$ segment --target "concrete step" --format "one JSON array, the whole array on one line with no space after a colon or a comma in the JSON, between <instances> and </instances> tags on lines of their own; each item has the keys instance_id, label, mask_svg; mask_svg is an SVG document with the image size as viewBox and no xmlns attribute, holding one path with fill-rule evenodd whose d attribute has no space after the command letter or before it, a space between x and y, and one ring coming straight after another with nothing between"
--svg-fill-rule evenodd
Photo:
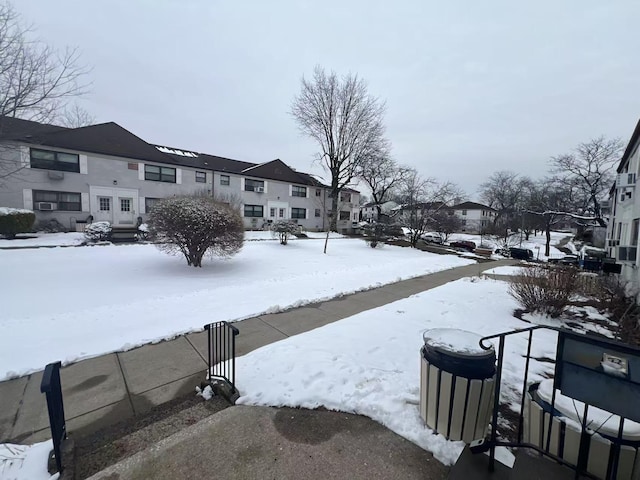
<instances>
[{"instance_id":1,"label":"concrete step","mask_svg":"<svg viewBox=\"0 0 640 480\"><path fill-rule=\"evenodd\" d=\"M216 396L206 402L194 393L190 395L158 406L142 416L128 419L86 436L70 435L73 442L73 459L65 464L69 467L65 471L64 479L84 479L145 449L168 437L193 425L204 419L225 409L231 405L223 398Z\"/></svg>"},{"instance_id":2,"label":"concrete step","mask_svg":"<svg viewBox=\"0 0 640 480\"><path fill-rule=\"evenodd\" d=\"M527 480L572 480L576 478L575 471L546 457L541 456L534 451L526 449L520 449L516 456L516 458L510 479ZM578 479L585 479L588 477L579 476Z\"/></svg>"},{"instance_id":3,"label":"concrete step","mask_svg":"<svg viewBox=\"0 0 640 480\"><path fill-rule=\"evenodd\" d=\"M489 456L483 453L473 454L468 446L466 446L455 464L451 469L449 473L448 480L508 480L515 477L510 476L511 472L510 468L497 461L495 463L495 468L493 472L489 472Z\"/></svg>"}]
</instances>

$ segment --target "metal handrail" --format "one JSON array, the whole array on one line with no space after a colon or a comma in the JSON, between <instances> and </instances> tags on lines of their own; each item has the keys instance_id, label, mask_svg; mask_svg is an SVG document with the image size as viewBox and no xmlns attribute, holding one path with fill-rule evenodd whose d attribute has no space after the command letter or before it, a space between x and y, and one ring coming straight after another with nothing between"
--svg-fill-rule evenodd
<instances>
[{"instance_id":1,"label":"metal handrail","mask_svg":"<svg viewBox=\"0 0 640 480\"><path fill-rule=\"evenodd\" d=\"M46 397L50 427L52 436L56 465L58 472L62 472L63 468L61 450L61 444L67 437L65 417L60 375L61 362L56 362L47 365L44 371L40 388L41 393L45 393Z\"/></svg>"}]
</instances>

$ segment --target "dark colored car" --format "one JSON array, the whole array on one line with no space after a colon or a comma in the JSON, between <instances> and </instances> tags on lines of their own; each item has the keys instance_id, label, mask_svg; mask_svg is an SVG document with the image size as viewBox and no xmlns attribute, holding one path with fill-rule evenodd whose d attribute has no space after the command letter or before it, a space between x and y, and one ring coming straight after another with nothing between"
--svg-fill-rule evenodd
<instances>
[{"instance_id":1,"label":"dark colored car","mask_svg":"<svg viewBox=\"0 0 640 480\"><path fill-rule=\"evenodd\" d=\"M515 259L526 260L532 260L533 258L533 251L528 249L511 247L513 248L509 248L509 253L511 257Z\"/></svg>"},{"instance_id":2,"label":"dark colored car","mask_svg":"<svg viewBox=\"0 0 640 480\"><path fill-rule=\"evenodd\" d=\"M460 241L456 241L450 242L449 246L453 248L462 249L471 252L475 251L476 245L473 241L469 241L461 240Z\"/></svg>"}]
</instances>

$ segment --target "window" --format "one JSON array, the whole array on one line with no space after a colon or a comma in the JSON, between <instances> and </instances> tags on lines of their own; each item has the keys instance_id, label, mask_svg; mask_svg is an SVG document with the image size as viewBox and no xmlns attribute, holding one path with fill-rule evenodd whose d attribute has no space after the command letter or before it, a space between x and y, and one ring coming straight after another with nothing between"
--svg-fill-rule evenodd
<instances>
[{"instance_id":1,"label":"window","mask_svg":"<svg viewBox=\"0 0 640 480\"><path fill-rule=\"evenodd\" d=\"M630 245L634 246L638 245L638 240L640 224L640 219L634 219L632 223L631 241Z\"/></svg>"},{"instance_id":2,"label":"window","mask_svg":"<svg viewBox=\"0 0 640 480\"><path fill-rule=\"evenodd\" d=\"M315 209L315 217L320 217L321 215L321 209Z\"/></svg>"},{"instance_id":3,"label":"window","mask_svg":"<svg viewBox=\"0 0 640 480\"><path fill-rule=\"evenodd\" d=\"M272 208L274 207L270 208L270 217L276 217L276 208Z\"/></svg>"},{"instance_id":4,"label":"window","mask_svg":"<svg viewBox=\"0 0 640 480\"><path fill-rule=\"evenodd\" d=\"M196 171L195 174L195 179L196 183L206 183L206 172L198 171Z\"/></svg>"},{"instance_id":5,"label":"window","mask_svg":"<svg viewBox=\"0 0 640 480\"><path fill-rule=\"evenodd\" d=\"M32 148L30 151L30 160L31 168L65 171L70 172L80 172L79 155L66 153L42 150Z\"/></svg>"},{"instance_id":6,"label":"window","mask_svg":"<svg viewBox=\"0 0 640 480\"><path fill-rule=\"evenodd\" d=\"M111 209L111 197L98 197L99 205L99 211L110 211Z\"/></svg>"},{"instance_id":7,"label":"window","mask_svg":"<svg viewBox=\"0 0 640 480\"><path fill-rule=\"evenodd\" d=\"M263 206L261 205L244 205L244 217L263 217Z\"/></svg>"},{"instance_id":8,"label":"window","mask_svg":"<svg viewBox=\"0 0 640 480\"><path fill-rule=\"evenodd\" d=\"M295 197L306 197L306 193L307 191L306 187L297 186L293 185L292 188L292 196Z\"/></svg>"},{"instance_id":9,"label":"window","mask_svg":"<svg viewBox=\"0 0 640 480\"><path fill-rule=\"evenodd\" d=\"M256 188L260 188L263 189L264 187L264 183L263 181L247 179L245 181L245 186L244 190L247 191L256 191Z\"/></svg>"},{"instance_id":10,"label":"window","mask_svg":"<svg viewBox=\"0 0 640 480\"><path fill-rule=\"evenodd\" d=\"M340 201L348 203L351 202L351 194L347 192L341 192L340 197Z\"/></svg>"},{"instance_id":11,"label":"window","mask_svg":"<svg viewBox=\"0 0 640 480\"><path fill-rule=\"evenodd\" d=\"M291 208L291 218L294 219L306 219L306 209L304 208Z\"/></svg>"},{"instance_id":12,"label":"window","mask_svg":"<svg viewBox=\"0 0 640 480\"><path fill-rule=\"evenodd\" d=\"M149 213L160 199L159 198L145 197L145 209L146 213Z\"/></svg>"},{"instance_id":13,"label":"window","mask_svg":"<svg viewBox=\"0 0 640 480\"><path fill-rule=\"evenodd\" d=\"M358 220L358 215L359 214L355 213L353 215L353 220L356 221Z\"/></svg>"},{"instance_id":14,"label":"window","mask_svg":"<svg viewBox=\"0 0 640 480\"><path fill-rule=\"evenodd\" d=\"M462 215L465 216L467 215L467 210L462 210Z\"/></svg>"},{"instance_id":15,"label":"window","mask_svg":"<svg viewBox=\"0 0 640 480\"><path fill-rule=\"evenodd\" d=\"M341 220L349 220L350 218L350 212L348 211L340 211L339 218Z\"/></svg>"},{"instance_id":16,"label":"window","mask_svg":"<svg viewBox=\"0 0 640 480\"><path fill-rule=\"evenodd\" d=\"M279 208L279 218L283 218L285 217L286 209L284 208Z\"/></svg>"},{"instance_id":17,"label":"window","mask_svg":"<svg viewBox=\"0 0 640 480\"><path fill-rule=\"evenodd\" d=\"M123 212L131 212L131 207L132 199L128 198L120 198L120 211Z\"/></svg>"},{"instance_id":18,"label":"window","mask_svg":"<svg viewBox=\"0 0 640 480\"><path fill-rule=\"evenodd\" d=\"M171 183L176 183L176 169L169 167L163 167L152 165L145 164L145 180L156 181Z\"/></svg>"},{"instance_id":19,"label":"window","mask_svg":"<svg viewBox=\"0 0 640 480\"><path fill-rule=\"evenodd\" d=\"M315 194L316 197L320 197L321 195L321 189L316 189Z\"/></svg>"},{"instance_id":20,"label":"window","mask_svg":"<svg viewBox=\"0 0 640 480\"><path fill-rule=\"evenodd\" d=\"M230 185L230 176L226 175L221 175L220 178L220 185L226 185L226 186Z\"/></svg>"},{"instance_id":21,"label":"window","mask_svg":"<svg viewBox=\"0 0 640 480\"><path fill-rule=\"evenodd\" d=\"M57 204L56 210L67 211L81 211L81 193L49 191L41 191L33 190L33 201L36 207L39 202L49 202Z\"/></svg>"}]
</instances>

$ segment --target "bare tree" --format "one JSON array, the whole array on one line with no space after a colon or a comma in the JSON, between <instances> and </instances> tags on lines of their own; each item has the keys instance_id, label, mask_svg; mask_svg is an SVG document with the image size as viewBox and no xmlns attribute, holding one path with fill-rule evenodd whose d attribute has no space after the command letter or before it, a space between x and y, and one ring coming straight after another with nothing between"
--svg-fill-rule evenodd
<instances>
[{"instance_id":1,"label":"bare tree","mask_svg":"<svg viewBox=\"0 0 640 480\"><path fill-rule=\"evenodd\" d=\"M73 104L62 111L56 123L69 128L78 128L95 124L95 117L91 115L88 111L74 102Z\"/></svg>"},{"instance_id":2,"label":"bare tree","mask_svg":"<svg viewBox=\"0 0 640 480\"><path fill-rule=\"evenodd\" d=\"M447 242L453 233L460 232L465 222L459 217L450 209L441 209L433 214L431 221L430 228L439 234L443 242Z\"/></svg>"},{"instance_id":3,"label":"bare tree","mask_svg":"<svg viewBox=\"0 0 640 480\"><path fill-rule=\"evenodd\" d=\"M376 207L378 213L377 218L380 219L382 215L382 210L381 205L390 199L396 189L397 190L410 172L408 167L399 166L389 155L387 149L377 153L377 154L365 159L360 167L358 171L358 175L369 188L371 192L372 200Z\"/></svg>"},{"instance_id":4,"label":"bare tree","mask_svg":"<svg viewBox=\"0 0 640 480\"><path fill-rule=\"evenodd\" d=\"M330 220L330 230L337 231L338 201L341 190L351 183L358 173L359 168L366 159L370 158L382 149L385 143L383 121L385 108L384 103L368 93L366 83L356 75L348 75L341 78L334 72L328 73L321 67L317 66L311 79L302 78L300 94L293 101L291 111L302 133L314 139L320 145L320 152L316 157L331 174L331 191L330 196L332 200Z\"/></svg>"},{"instance_id":5,"label":"bare tree","mask_svg":"<svg viewBox=\"0 0 640 480\"><path fill-rule=\"evenodd\" d=\"M79 54L77 49L69 48L62 52L57 51L40 41L30 38L33 28L24 24L20 16L9 2L0 4L0 139L3 135L3 118L14 117L42 122L50 122L55 120L69 98L83 94L88 86L80 81L87 72L86 68L79 67ZM6 178L18 172L23 167L12 159L8 152L4 151L0 153L0 179Z\"/></svg>"},{"instance_id":6,"label":"bare tree","mask_svg":"<svg viewBox=\"0 0 640 480\"><path fill-rule=\"evenodd\" d=\"M601 203L606 196L613 181L613 170L620 157L623 147L622 141L618 138L611 139L601 136L587 142L579 144L572 153L552 157L550 162L554 172L564 179L572 182L576 185L583 200L584 205L576 214L587 217L591 217L601 225L607 225L602 218Z\"/></svg>"},{"instance_id":7,"label":"bare tree","mask_svg":"<svg viewBox=\"0 0 640 480\"><path fill-rule=\"evenodd\" d=\"M415 247L418 241L429 229L434 224L434 219L440 211L446 210L447 203L460 194L459 188L455 184L448 182L439 182L432 178L423 179L416 170L411 169L407 174L400 188L399 197L402 203L399 215L399 222L409 230L409 239L411 246Z\"/></svg>"}]
</instances>

